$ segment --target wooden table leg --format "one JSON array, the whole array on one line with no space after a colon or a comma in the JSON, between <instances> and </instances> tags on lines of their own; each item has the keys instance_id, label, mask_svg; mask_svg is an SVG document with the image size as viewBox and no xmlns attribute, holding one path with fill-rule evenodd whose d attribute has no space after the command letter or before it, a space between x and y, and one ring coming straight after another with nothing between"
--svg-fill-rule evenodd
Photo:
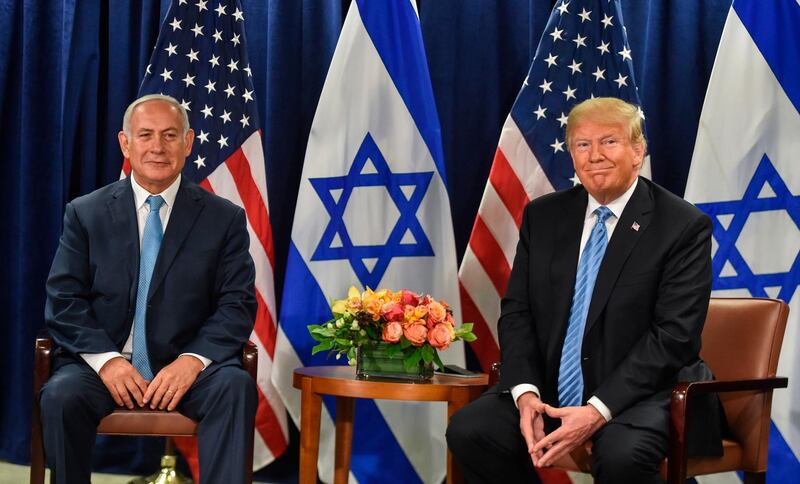
<instances>
[{"instance_id":1,"label":"wooden table leg","mask_svg":"<svg viewBox=\"0 0 800 484\"><path fill-rule=\"evenodd\" d=\"M454 413L470 402L470 393L468 387L453 387L451 390L451 396L448 402L448 424ZM446 484L460 484L464 481L461 473L461 469L455 461L449 447L447 453L447 475Z\"/></svg>"},{"instance_id":2,"label":"wooden table leg","mask_svg":"<svg viewBox=\"0 0 800 484\"><path fill-rule=\"evenodd\" d=\"M349 477L349 473L353 431L354 403L354 399L349 397L336 397L336 420L335 424L336 428L334 484L347 484Z\"/></svg>"},{"instance_id":3,"label":"wooden table leg","mask_svg":"<svg viewBox=\"0 0 800 484\"><path fill-rule=\"evenodd\" d=\"M299 483L304 484L317 484L317 465L319 449L320 425L322 397L313 391L313 383L311 378L303 378L301 389L301 418L300 441L300 462Z\"/></svg>"}]
</instances>

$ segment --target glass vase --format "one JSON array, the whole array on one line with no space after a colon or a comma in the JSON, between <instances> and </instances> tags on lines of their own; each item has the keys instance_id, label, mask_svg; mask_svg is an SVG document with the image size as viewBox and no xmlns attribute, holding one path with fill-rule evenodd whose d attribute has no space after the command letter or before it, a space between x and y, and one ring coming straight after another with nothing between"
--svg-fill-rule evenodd
<instances>
[{"instance_id":1,"label":"glass vase","mask_svg":"<svg viewBox=\"0 0 800 484\"><path fill-rule=\"evenodd\" d=\"M367 380L373 380L388 379L420 383L430 381L434 373L433 364L420 361L418 365L408 371L404 365L404 357L402 351L390 356L388 352L389 343L381 342L366 344L358 348L357 355L356 375L358 379Z\"/></svg>"}]
</instances>

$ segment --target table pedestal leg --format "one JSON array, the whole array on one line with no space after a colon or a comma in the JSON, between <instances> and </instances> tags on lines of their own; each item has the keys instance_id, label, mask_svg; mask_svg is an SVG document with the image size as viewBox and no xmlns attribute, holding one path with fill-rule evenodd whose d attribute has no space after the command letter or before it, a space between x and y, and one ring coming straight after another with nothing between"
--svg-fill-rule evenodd
<instances>
[{"instance_id":1,"label":"table pedestal leg","mask_svg":"<svg viewBox=\"0 0 800 484\"><path fill-rule=\"evenodd\" d=\"M336 406L335 461L334 484L347 484L349 476L350 461L351 453L353 431L354 399L349 397L336 397Z\"/></svg>"},{"instance_id":2,"label":"table pedestal leg","mask_svg":"<svg viewBox=\"0 0 800 484\"><path fill-rule=\"evenodd\" d=\"M300 468L299 483L304 484L317 484L317 465L319 448L320 425L322 397L313 391L312 378L303 378L301 390L301 421L300 444Z\"/></svg>"}]
</instances>

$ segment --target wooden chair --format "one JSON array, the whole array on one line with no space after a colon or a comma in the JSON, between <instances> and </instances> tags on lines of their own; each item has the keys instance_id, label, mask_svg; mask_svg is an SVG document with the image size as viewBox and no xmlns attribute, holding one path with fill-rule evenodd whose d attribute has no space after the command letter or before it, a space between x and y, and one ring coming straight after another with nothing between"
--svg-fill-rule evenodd
<instances>
[{"instance_id":1,"label":"wooden chair","mask_svg":"<svg viewBox=\"0 0 800 484\"><path fill-rule=\"evenodd\" d=\"M757 298L711 298L702 338L701 356L715 375L716 380L707 382L679 383L673 389L671 403L670 441L668 455L661 467L662 476L671 484L685 483L686 477L738 470L744 471L745 483L765 483L766 477L772 390L788 386L788 378L775 376L789 310L787 304L780 300ZM723 440L723 457L687 458L686 435L687 412L691 412L692 396L717 392L726 415L731 436ZM575 451L557 461L554 466L570 471L591 472L590 457L581 445ZM499 380L498 375L493 375L494 382Z\"/></svg>"},{"instance_id":2,"label":"wooden chair","mask_svg":"<svg viewBox=\"0 0 800 484\"><path fill-rule=\"evenodd\" d=\"M165 410L151 410L147 408L136 408L132 410L120 407L102 419L97 429L98 434L178 437L183 436L196 436L197 422L175 411L169 412ZM51 371L51 352L54 344L47 333L43 331L36 339L34 359L34 374L31 449L31 463L30 484L43 484L45 473L45 459L39 401L40 390L49 378ZM257 349L249 340L243 349L243 368L256 382L257 370ZM250 482L252 482L253 434L250 438L249 462Z\"/></svg>"}]
</instances>

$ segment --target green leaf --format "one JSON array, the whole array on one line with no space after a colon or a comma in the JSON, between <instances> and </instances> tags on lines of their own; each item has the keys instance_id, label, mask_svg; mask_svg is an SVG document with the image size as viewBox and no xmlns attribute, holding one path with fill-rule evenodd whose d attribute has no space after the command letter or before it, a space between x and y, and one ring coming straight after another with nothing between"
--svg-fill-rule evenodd
<instances>
[{"instance_id":1,"label":"green leaf","mask_svg":"<svg viewBox=\"0 0 800 484\"><path fill-rule=\"evenodd\" d=\"M342 338L337 338L334 340L337 346L348 348L352 346L352 341L348 339Z\"/></svg>"},{"instance_id":2,"label":"green leaf","mask_svg":"<svg viewBox=\"0 0 800 484\"><path fill-rule=\"evenodd\" d=\"M400 341L400 345L402 349L405 349L413 345L411 343L405 336L402 336Z\"/></svg>"},{"instance_id":3,"label":"green leaf","mask_svg":"<svg viewBox=\"0 0 800 484\"><path fill-rule=\"evenodd\" d=\"M313 355L319 352L329 350L333 347L333 341L331 340L321 342L312 348L311 353Z\"/></svg>"},{"instance_id":4,"label":"green leaf","mask_svg":"<svg viewBox=\"0 0 800 484\"><path fill-rule=\"evenodd\" d=\"M419 363L422 358L422 352L420 348L415 348L415 350L408 355L404 360L404 366L407 371L413 370Z\"/></svg>"},{"instance_id":5,"label":"green leaf","mask_svg":"<svg viewBox=\"0 0 800 484\"><path fill-rule=\"evenodd\" d=\"M471 342L477 340L477 335L476 337L472 332L461 335L461 339L462 339L467 342Z\"/></svg>"},{"instance_id":6,"label":"green leaf","mask_svg":"<svg viewBox=\"0 0 800 484\"><path fill-rule=\"evenodd\" d=\"M459 333L463 333L472 332L474 324L475 323L463 323L458 329L456 332Z\"/></svg>"},{"instance_id":7,"label":"green leaf","mask_svg":"<svg viewBox=\"0 0 800 484\"><path fill-rule=\"evenodd\" d=\"M444 371L444 365L440 358L438 354L435 350L434 355L434 361L436 365L439 369L440 371Z\"/></svg>"},{"instance_id":8,"label":"green leaf","mask_svg":"<svg viewBox=\"0 0 800 484\"><path fill-rule=\"evenodd\" d=\"M432 362L435 351L432 347L428 345L424 345L421 349L422 358L425 363L428 364Z\"/></svg>"},{"instance_id":9,"label":"green leaf","mask_svg":"<svg viewBox=\"0 0 800 484\"><path fill-rule=\"evenodd\" d=\"M390 344L386 346L386 352L388 356L392 357L398 354L403 349L400 344Z\"/></svg>"}]
</instances>

